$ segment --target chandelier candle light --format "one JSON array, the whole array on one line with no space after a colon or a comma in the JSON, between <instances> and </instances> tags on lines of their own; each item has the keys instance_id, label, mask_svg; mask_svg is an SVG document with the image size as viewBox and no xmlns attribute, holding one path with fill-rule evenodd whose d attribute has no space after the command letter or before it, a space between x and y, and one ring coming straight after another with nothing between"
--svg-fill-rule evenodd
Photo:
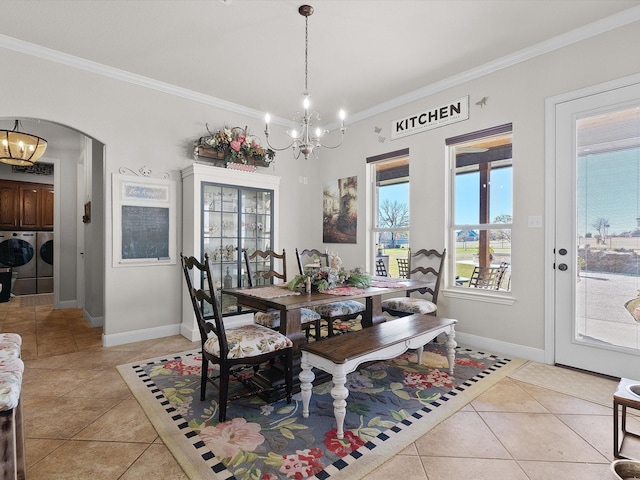
<instances>
[{"instance_id":1,"label":"chandelier candle light","mask_svg":"<svg viewBox=\"0 0 640 480\"><path fill-rule=\"evenodd\" d=\"M18 131L19 121L15 119L15 125L13 130L0 130L0 162L18 166L33 166L44 153L47 146L47 141L37 136L30 134Z\"/></svg>"},{"instance_id":2,"label":"chandelier candle light","mask_svg":"<svg viewBox=\"0 0 640 480\"><path fill-rule=\"evenodd\" d=\"M269 129L270 116L267 112L265 119L266 123L265 132L266 141L270 148L280 151L292 148L294 153L294 158L298 159L301 153L307 160L311 153L318 159L317 149L321 147L328 148L337 148L342 144L346 128L344 120L345 118L345 112L341 109L340 114L341 124L340 128L341 136L340 141L337 145L329 146L321 142L322 136L328 131L318 127L313 132L312 127L312 118L320 122L320 118L317 112L310 112L310 96L308 90L308 17L313 14L314 10L312 6L308 5L301 5L298 10L299 14L305 17L305 82L303 95L303 103L304 113L301 118L295 120L300 124L300 133L296 130L288 131L287 134L292 140L290 144L285 147L281 148L274 147L269 141L270 130Z\"/></svg>"}]
</instances>

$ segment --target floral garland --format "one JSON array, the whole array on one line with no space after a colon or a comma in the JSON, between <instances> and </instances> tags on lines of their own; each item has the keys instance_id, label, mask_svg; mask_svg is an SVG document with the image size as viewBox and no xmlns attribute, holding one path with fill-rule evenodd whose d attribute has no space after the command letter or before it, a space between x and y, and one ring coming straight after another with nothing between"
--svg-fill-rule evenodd
<instances>
[{"instance_id":1,"label":"floral garland","mask_svg":"<svg viewBox=\"0 0 640 480\"><path fill-rule=\"evenodd\" d=\"M275 151L269 148L265 148L260 145L258 138L247 133L247 128L234 127L232 128L226 126L222 129L212 133L207 125L208 136L200 137L196 142L196 148L201 147L210 148L218 152L222 152L225 160L228 162L250 164L257 161L268 164L274 160L275 155Z\"/></svg>"},{"instance_id":2,"label":"floral garland","mask_svg":"<svg viewBox=\"0 0 640 480\"><path fill-rule=\"evenodd\" d=\"M309 278L312 290L322 292L336 288L339 285L346 285L361 288L368 288L371 284L371 276L367 273L363 272L358 268L350 271L340 270L330 267L312 267L306 269L304 275L298 275L286 285L291 290L304 291Z\"/></svg>"}]
</instances>

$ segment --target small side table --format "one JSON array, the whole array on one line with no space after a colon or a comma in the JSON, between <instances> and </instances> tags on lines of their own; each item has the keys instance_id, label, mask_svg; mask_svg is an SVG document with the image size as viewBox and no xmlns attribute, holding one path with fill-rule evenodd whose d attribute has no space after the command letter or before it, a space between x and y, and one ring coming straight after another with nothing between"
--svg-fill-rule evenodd
<instances>
[{"instance_id":1,"label":"small side table","mask_svg":"<svg viewBox=\"0 0 640 480\"><path fill-rule=\"evenodd\" d=\"M614 444L614 448L613 452L615 458L624 458L636 460L640 459L639 457L633 458L621 454L622 447L626 436L631 436L640 439L640 434L627 431L626 426L626 411L627 407L638 410L640 410L640 397L630 392L627 388L631 385L639 385L640 381L622 378L613 397L614 418L614 422L613 426L614 430L613 434ZM622 406L621 429L622 437L619 443L618 406Z\"/></svg>"}]
</instances>

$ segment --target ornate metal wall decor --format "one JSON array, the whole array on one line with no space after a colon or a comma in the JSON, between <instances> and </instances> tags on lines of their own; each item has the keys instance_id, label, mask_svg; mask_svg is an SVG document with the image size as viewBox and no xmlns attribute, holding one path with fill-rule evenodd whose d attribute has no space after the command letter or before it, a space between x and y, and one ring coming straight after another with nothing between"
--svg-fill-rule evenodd
<instances>
[{"instance_id":1,"label":"ornate metal wall decor","mask_svg":"<svg viewBox=\"0 0 640 480\"><path fill-rule=\"evenodd\" d=\"M12 165L12 173L22 173L38 175L53 175L54 171L54 165L46 163L35 163L34 165L26 166L22 166Z\"/></svg>"}]
</instances>

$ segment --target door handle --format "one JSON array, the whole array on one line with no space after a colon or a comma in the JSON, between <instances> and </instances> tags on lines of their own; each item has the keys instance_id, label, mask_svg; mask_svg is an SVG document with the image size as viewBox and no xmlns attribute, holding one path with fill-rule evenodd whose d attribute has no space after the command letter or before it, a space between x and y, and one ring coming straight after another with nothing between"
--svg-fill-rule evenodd
<instances>
[{"instance_id":1,"label":"door handle","mask_svg":"<svg viewBox=\"0 0 640 480\"><path fill-rule=\"evenodd\" d=\"M558 269L562 271L566 271L568 268L568 266L564 263L562 263L558 265Z\"/></svg>"}]
</instances>

